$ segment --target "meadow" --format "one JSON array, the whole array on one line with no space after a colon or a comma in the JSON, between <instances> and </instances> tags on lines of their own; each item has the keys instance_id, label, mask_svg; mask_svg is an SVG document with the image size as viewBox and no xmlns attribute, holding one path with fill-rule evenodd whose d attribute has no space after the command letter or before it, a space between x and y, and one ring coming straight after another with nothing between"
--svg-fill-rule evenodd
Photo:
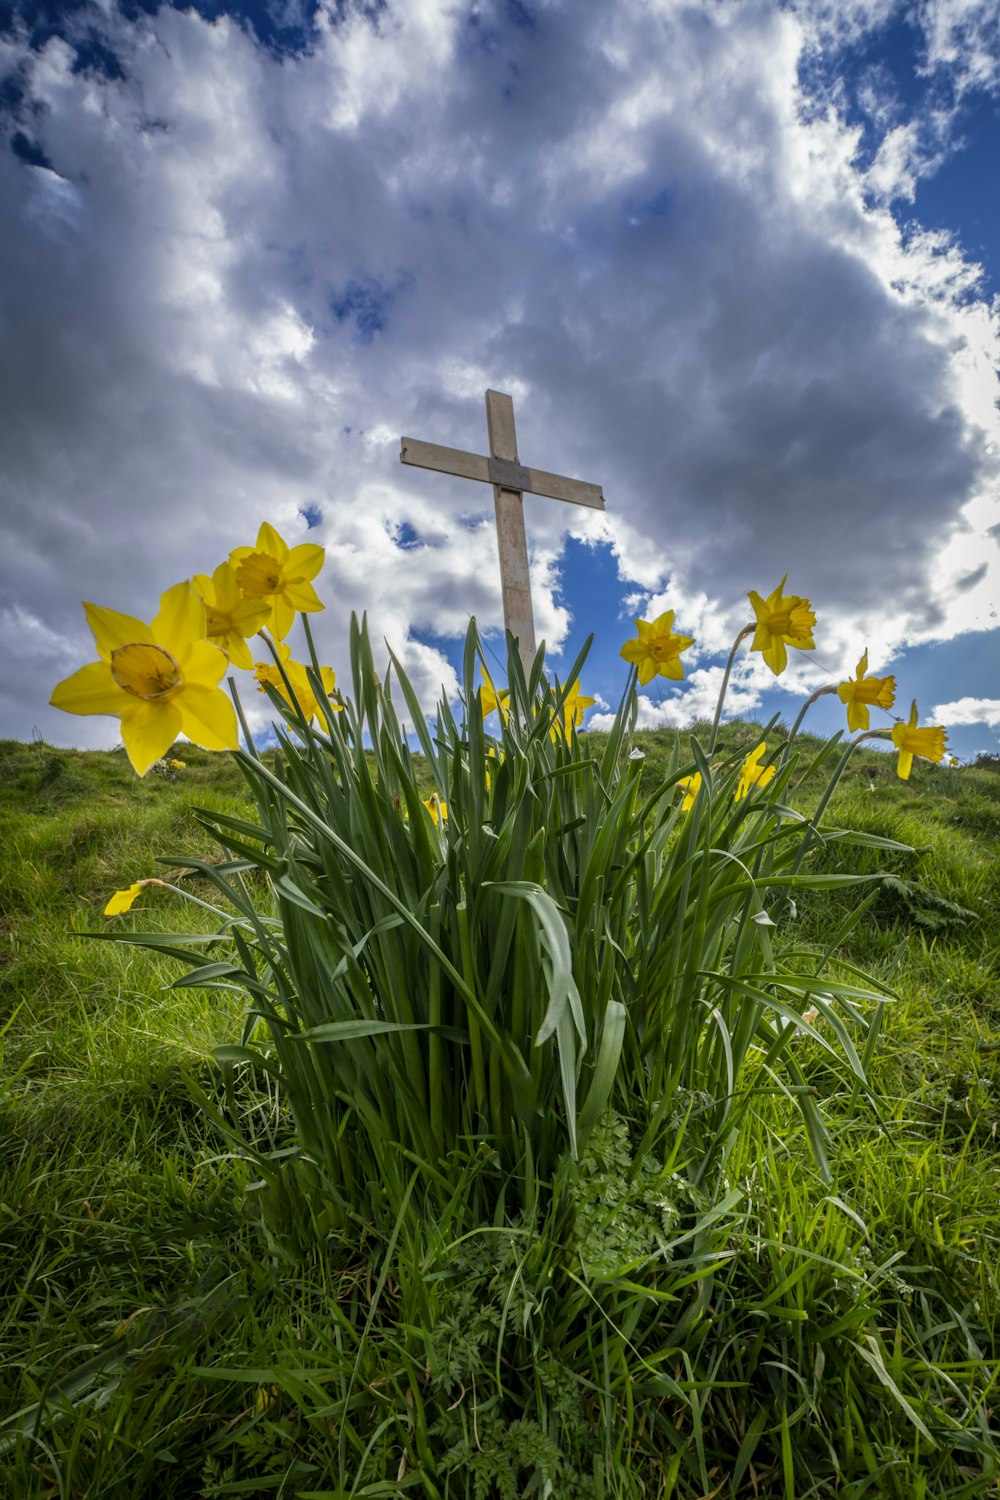
<instances>
[{"instance_id":1,"label":"meadow","mask_svg":"<svg viewBox=\"0 0 1000 1500\"><path fill-rule=\"evenodd\" d=\"M176 776L136 778L122 752L79 752L0 741L0 971L2 975L0 1493L17 1498L416 1496L774 1498L1000 1496L997 1404L1000 1229L1000 776L996 762L958 768L918 763L908 783L896 779L893 755L857 750L826 813L874 842L814 850L810 871L884 875L867 885L796 890L767 939L787 959L826 955L844 989L870 975L890 996L864 1034L864 1085L823 1046L825 1019L776 1043L774 1058L748 1047L753 1092L728 1121L721 1190L698 1187L684 1155L640 1168L626 1106L609 1086L572 1169L530 1142L517 1199L492 1190L500 1167L480 1138L453 1177L429 1167L417 1185L402 1171L398 1210L384 1216L374 1187L352 1217L281 1164L296 1161L287 1079L250 1056L247 995L216 966L219 987L187 983L171 954L94 939L94 932L212 932L215 918L170 888L147 886L129 916L101 915L112 891L144 878L166 879L212 906L219 894L198 862L221 860L203 814L247 828L258 814L233 759L179 744ZM638 733L640 802L688 755L686 735ZM802 735L794 805L808 815L825 785L820 742ZM720 751L739 758L759 741L759 725L724 724ZM680 1099L679 1139L692 1118L715 1107L693 1087ZM428 798L440 778L417 756L415 782ZM262 911L272 897L260 870L245 874ZM525 1169L558 1184L532 1200ZM346 1150L342 1119L322 1149ZM599 759L607 740L594 734L579 743Z\"/></svg>"}]
</instances>

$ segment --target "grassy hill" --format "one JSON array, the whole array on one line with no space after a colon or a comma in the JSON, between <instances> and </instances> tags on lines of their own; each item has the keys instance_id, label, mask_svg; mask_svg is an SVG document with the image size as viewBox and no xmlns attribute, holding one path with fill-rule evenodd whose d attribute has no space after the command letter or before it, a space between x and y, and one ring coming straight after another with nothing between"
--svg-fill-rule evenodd
<instances>
[{"instance_id":1,"label":"grassy hill","mask_svg":"<svg viewBox=\"0 0 1000 1500\"><path fill-rule=\"evenodd\" d=\"M111 892L140 879L181 877L156 865L160 853L213 854L194 807L240 815L244 784L229 759L179 745L176 779L134 777L122 752L76 752L0 741L0 1045L3 1063L0 1102L0 1414L0 1493L14 1497L456 1495L403 1466L385 1469L387 1399L348 1332L365 1324L381 1263L367 1250L310 1251L298 1263L266 1256L254 1208L254 1166L234 1153L197 1098L266 1139L281 1140L281 1097L217 1068L212 1048L238 1039L246 1006L240 994L171 988L177 966L151 953L93 939L120 925L101 916ZM994 768L916 766L908 784L895 779L893 756L861 751L831 805L835 822L912 845L913 854L823 850L814 868L881 870L889 876L842 956L893 988L872 1070L876 1107L862 1112L831 1100L834 1184L819 1180L795 1114L778 1090L747 1126L732 1167L747 1204L741 1240L693 1345L692 1369L672 1371L694 1403L677 1414L677 1452L648 1457L650 1496L969 1496L995 1494L1000 1222L1000 776ZM812 949L831 941L853 897L850 891L803 898L783 941ZM143 928L206 930L206 917L173 889L148 886L139 898ZM822 1384L840 1391L837 1442L799 1441L797 1424ZM522 1454L480 1466L482 1496L528 1493ZM650 786L666 762L671 736L639 734ZM724 730L729 746L756 744L758 728L737 722ZM461 1452L473 1466L489 1445L487 1419ZM950 1444L930 1433L934 1411L953 1420ZM864 1341L876 1324L893 1356L889 1364ZM849 1344L871 1376L862 1386L843 1352ZM819 793L819 777L799 787L800 811ZM336 1487L344 1453L356 1488ZM184 876L184 888L209 900L208 884ZM338 1400L354 1420L333 1420ZM821 1090L822 1058L809 1075Z\"/></svg>"}]
</instances>

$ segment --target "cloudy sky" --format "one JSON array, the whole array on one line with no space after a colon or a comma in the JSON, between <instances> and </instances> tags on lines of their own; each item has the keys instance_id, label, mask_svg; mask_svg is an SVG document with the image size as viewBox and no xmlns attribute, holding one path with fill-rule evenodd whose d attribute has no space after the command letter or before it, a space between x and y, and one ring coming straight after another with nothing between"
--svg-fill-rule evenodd
<instances>
[{"instance_id":1,"label":"cloudy sky","mask_svg":"<svg viewBox=\"0 0 1000 1500\"><path fill-rule=\"evenodd\" d=\"M514 395L521 462L604 484L607 516L543 498L526 499L537 630L564 671L589 630L598 636L582 688L612 706L627 670L617 655L636 618L675 608L678 628L697 637L685 685L653 684L643 701L644 724L679 724L710 709L726 644L748 618L747 589L769 592L782 576L815 607L817 651L777 682L757 658L740 665L731 710L792 717L800 692L847 675L867 643L872 667L897 674L900 709L945 719L957 754L1000 747L1000 7L997 0L804 0L800 3L538 0L206 0L189 10L145 0L0 0L0 608L0 734L84 746L116 743L117 720L69 718L46 705L53 684L93 657L82 598L150 619L162 590L253 541L260 521L328 547L317 633L325 660L344 672L347 619L358 609L401 654L428 700L453 673L469 615L495 633L502 619L489 487L399 465L401 434L485 452L487 386ZM810 727L839 727L842 709L824 699Z\"/></svg>"}]
</instances>

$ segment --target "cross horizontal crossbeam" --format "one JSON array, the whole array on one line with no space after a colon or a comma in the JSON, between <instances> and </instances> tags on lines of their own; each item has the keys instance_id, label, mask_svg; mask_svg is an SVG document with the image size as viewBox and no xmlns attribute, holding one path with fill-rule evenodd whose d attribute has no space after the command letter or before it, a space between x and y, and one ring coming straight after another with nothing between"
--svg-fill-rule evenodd
<instances>
[{"instance_id":1,"label":"cross horizontal crossbeam","mask_svg":"<svg viewBox=\"0 0 1000 1500\"><path fill-rule=\"evenodd\" d=\"M509 460L484 456L403 436L400 456L403 463L497 485L506 489L534 494L604 510L605 502L601 486L520 465Z\"/></svg>"}]
</instances>

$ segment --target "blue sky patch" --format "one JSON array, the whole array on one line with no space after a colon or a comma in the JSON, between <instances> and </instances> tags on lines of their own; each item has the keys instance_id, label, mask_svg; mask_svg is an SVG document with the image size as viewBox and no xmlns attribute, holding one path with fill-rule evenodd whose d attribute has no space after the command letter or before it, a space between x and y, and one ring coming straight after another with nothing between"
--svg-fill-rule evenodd
<instances>
[{"instance_id":1,"label":"blue sky patch","mask_svg":"<svg viewBox=\"0 0 1000 1500\"><path fill-rule=\"evenodd\" d=\"M354 323L356 341L362 344L370 343L376 335L385 331L392 294L376 278L351 278L342 292L332 297L330 304L331 310L339 323Z\"/></svg>"}]
</instances>

